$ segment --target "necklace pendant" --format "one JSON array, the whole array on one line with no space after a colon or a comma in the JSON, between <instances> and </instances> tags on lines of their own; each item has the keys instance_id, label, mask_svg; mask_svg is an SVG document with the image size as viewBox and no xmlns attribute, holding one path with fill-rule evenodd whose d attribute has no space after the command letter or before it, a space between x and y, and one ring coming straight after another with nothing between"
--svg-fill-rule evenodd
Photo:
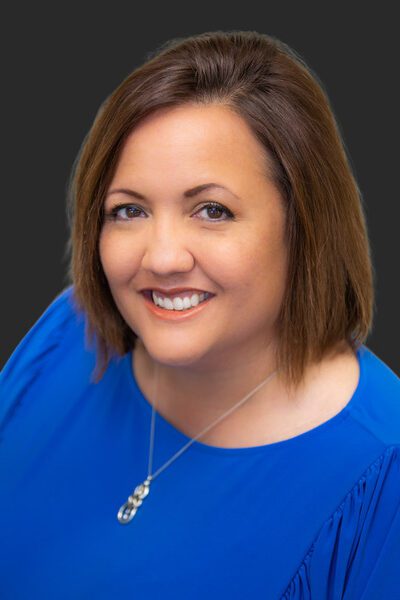
<instances>
[{"instance_id":1,"label":"necklace pendant","mask_svg":"<svg viewBox=\"0 0 400 600\"><path fill-rule=\"evenodd\" d=\"M130 495L128 499L120 508L118 512L118 521L122 524L126 524L132 520L142 503L144 498L149 494L151 478L148 477L143 483L138 485L135 489L132 495Z\"/></svg>"}]
</instances>

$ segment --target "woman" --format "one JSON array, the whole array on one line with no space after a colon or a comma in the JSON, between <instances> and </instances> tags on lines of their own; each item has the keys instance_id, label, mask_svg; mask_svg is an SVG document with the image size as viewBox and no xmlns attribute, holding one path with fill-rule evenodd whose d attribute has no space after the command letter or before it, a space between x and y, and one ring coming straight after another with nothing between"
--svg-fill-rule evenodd
<instances>
[{"instance_id":1,"label":"woman","mask_svg":"<svg viewBox=\"0 0 400 600\"><path fill-rule=\"evenodd\" d=\"M284 43L258 32L214 32L169 42L127 77L103 104L78 156L70 188L71 224L69 285L57 296L14 351L2 373L1 598L145 598L379 599L398 596L395 568L400 559L400 379L364 343L371 328L374 299L373 272L361 199L326 95L306 64Z\"/></svg>"}]
</instances>

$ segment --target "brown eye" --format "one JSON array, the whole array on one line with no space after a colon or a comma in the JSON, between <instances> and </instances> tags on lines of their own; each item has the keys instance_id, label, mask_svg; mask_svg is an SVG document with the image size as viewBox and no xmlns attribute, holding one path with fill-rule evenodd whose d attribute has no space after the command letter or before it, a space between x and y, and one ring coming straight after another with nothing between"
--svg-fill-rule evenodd
<instances>
[{"instance_id":1,"label":"brown eye","mask_svg":"<svg viewBox=\"0 0 400 600\"><path fill-rule=\"evenodd\" d=\"M117 220L124 221L133 220L135 216L143 210L135 205L129 204L120 204L122 205L117 205L113 207L106 217L112 220ZM124 213L121 211L126 211L125 216L119 216Z\"/></svg>"},{"instance_id":2,"label":"brown eye","mask_svg":"<svg viewBox=\"0 0 400 600\"><path fill-rule=\"evenodd\" d=\"M208 214L214 216L208 220L220 222L218 221L225 221L233 218L233 213L229 209L218 203L212 202L204 205L200 208L198 212L207 211ZM226 215L225 219L214 218L215 214L218 217L221 213Z\"/></svg>"}]
</instances>

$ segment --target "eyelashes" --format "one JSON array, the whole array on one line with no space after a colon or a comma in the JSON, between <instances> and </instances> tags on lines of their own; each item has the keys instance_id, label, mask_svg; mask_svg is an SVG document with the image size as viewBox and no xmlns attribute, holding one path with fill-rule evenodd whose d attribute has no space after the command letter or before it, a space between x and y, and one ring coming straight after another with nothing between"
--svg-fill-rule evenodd
<instances>
[{"instance_id":1,"label":"eyelashes","mask_svg":"<svg viewBox=\"0 0 400 600\"><path fill-rule=\"evenodd\" d=\"M105 214L105 219L113 221L128 222L136 219L138 214L145 211L141 207L130 203L116 204L109 212ZM227 208L221 204L216 202L208 202L200 207L195 214L197 214L205 210L210 211L211 209L214 211L225 214L226 218L222 219L205 219L206 221L219 223L234 219L234 214ZM131 213L132 218L122 218L119 216L119 212L126 209L132 209L130 215Z\"/></svg>"}]
</instances>

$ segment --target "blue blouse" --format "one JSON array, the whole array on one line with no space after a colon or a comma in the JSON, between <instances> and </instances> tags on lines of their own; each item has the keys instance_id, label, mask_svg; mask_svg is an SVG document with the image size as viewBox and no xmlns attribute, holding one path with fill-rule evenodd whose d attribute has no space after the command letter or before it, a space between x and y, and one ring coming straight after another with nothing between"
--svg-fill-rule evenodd
<instances>
[{"instance_id":1,"label":"blue blouse","mask_svg":"<svg viewBox=\"0 0 400 600\"><path fill-rule=\"evenodd\" d=\"M78 311L73 302L73 286L67 287L54 299L16 348L0 374L0 596L1 600L40 599L60 600L133 598L186 600L262 598L266 600L391 600L400 599L400 378L364 344L357 353L361 372L358 386L348 404L332 418L310 430L287 440L254 447L226 448L207 445L196 441L152 481L149 495L131 522L123 525L117 519L118 509L147 475L151 406L134 379L131 353L113 359L98 385L89 379L95 365L95 352L85 344L85 313ZM191 439L156 413L153 473Z\"/></svg>"}]
</instances>

